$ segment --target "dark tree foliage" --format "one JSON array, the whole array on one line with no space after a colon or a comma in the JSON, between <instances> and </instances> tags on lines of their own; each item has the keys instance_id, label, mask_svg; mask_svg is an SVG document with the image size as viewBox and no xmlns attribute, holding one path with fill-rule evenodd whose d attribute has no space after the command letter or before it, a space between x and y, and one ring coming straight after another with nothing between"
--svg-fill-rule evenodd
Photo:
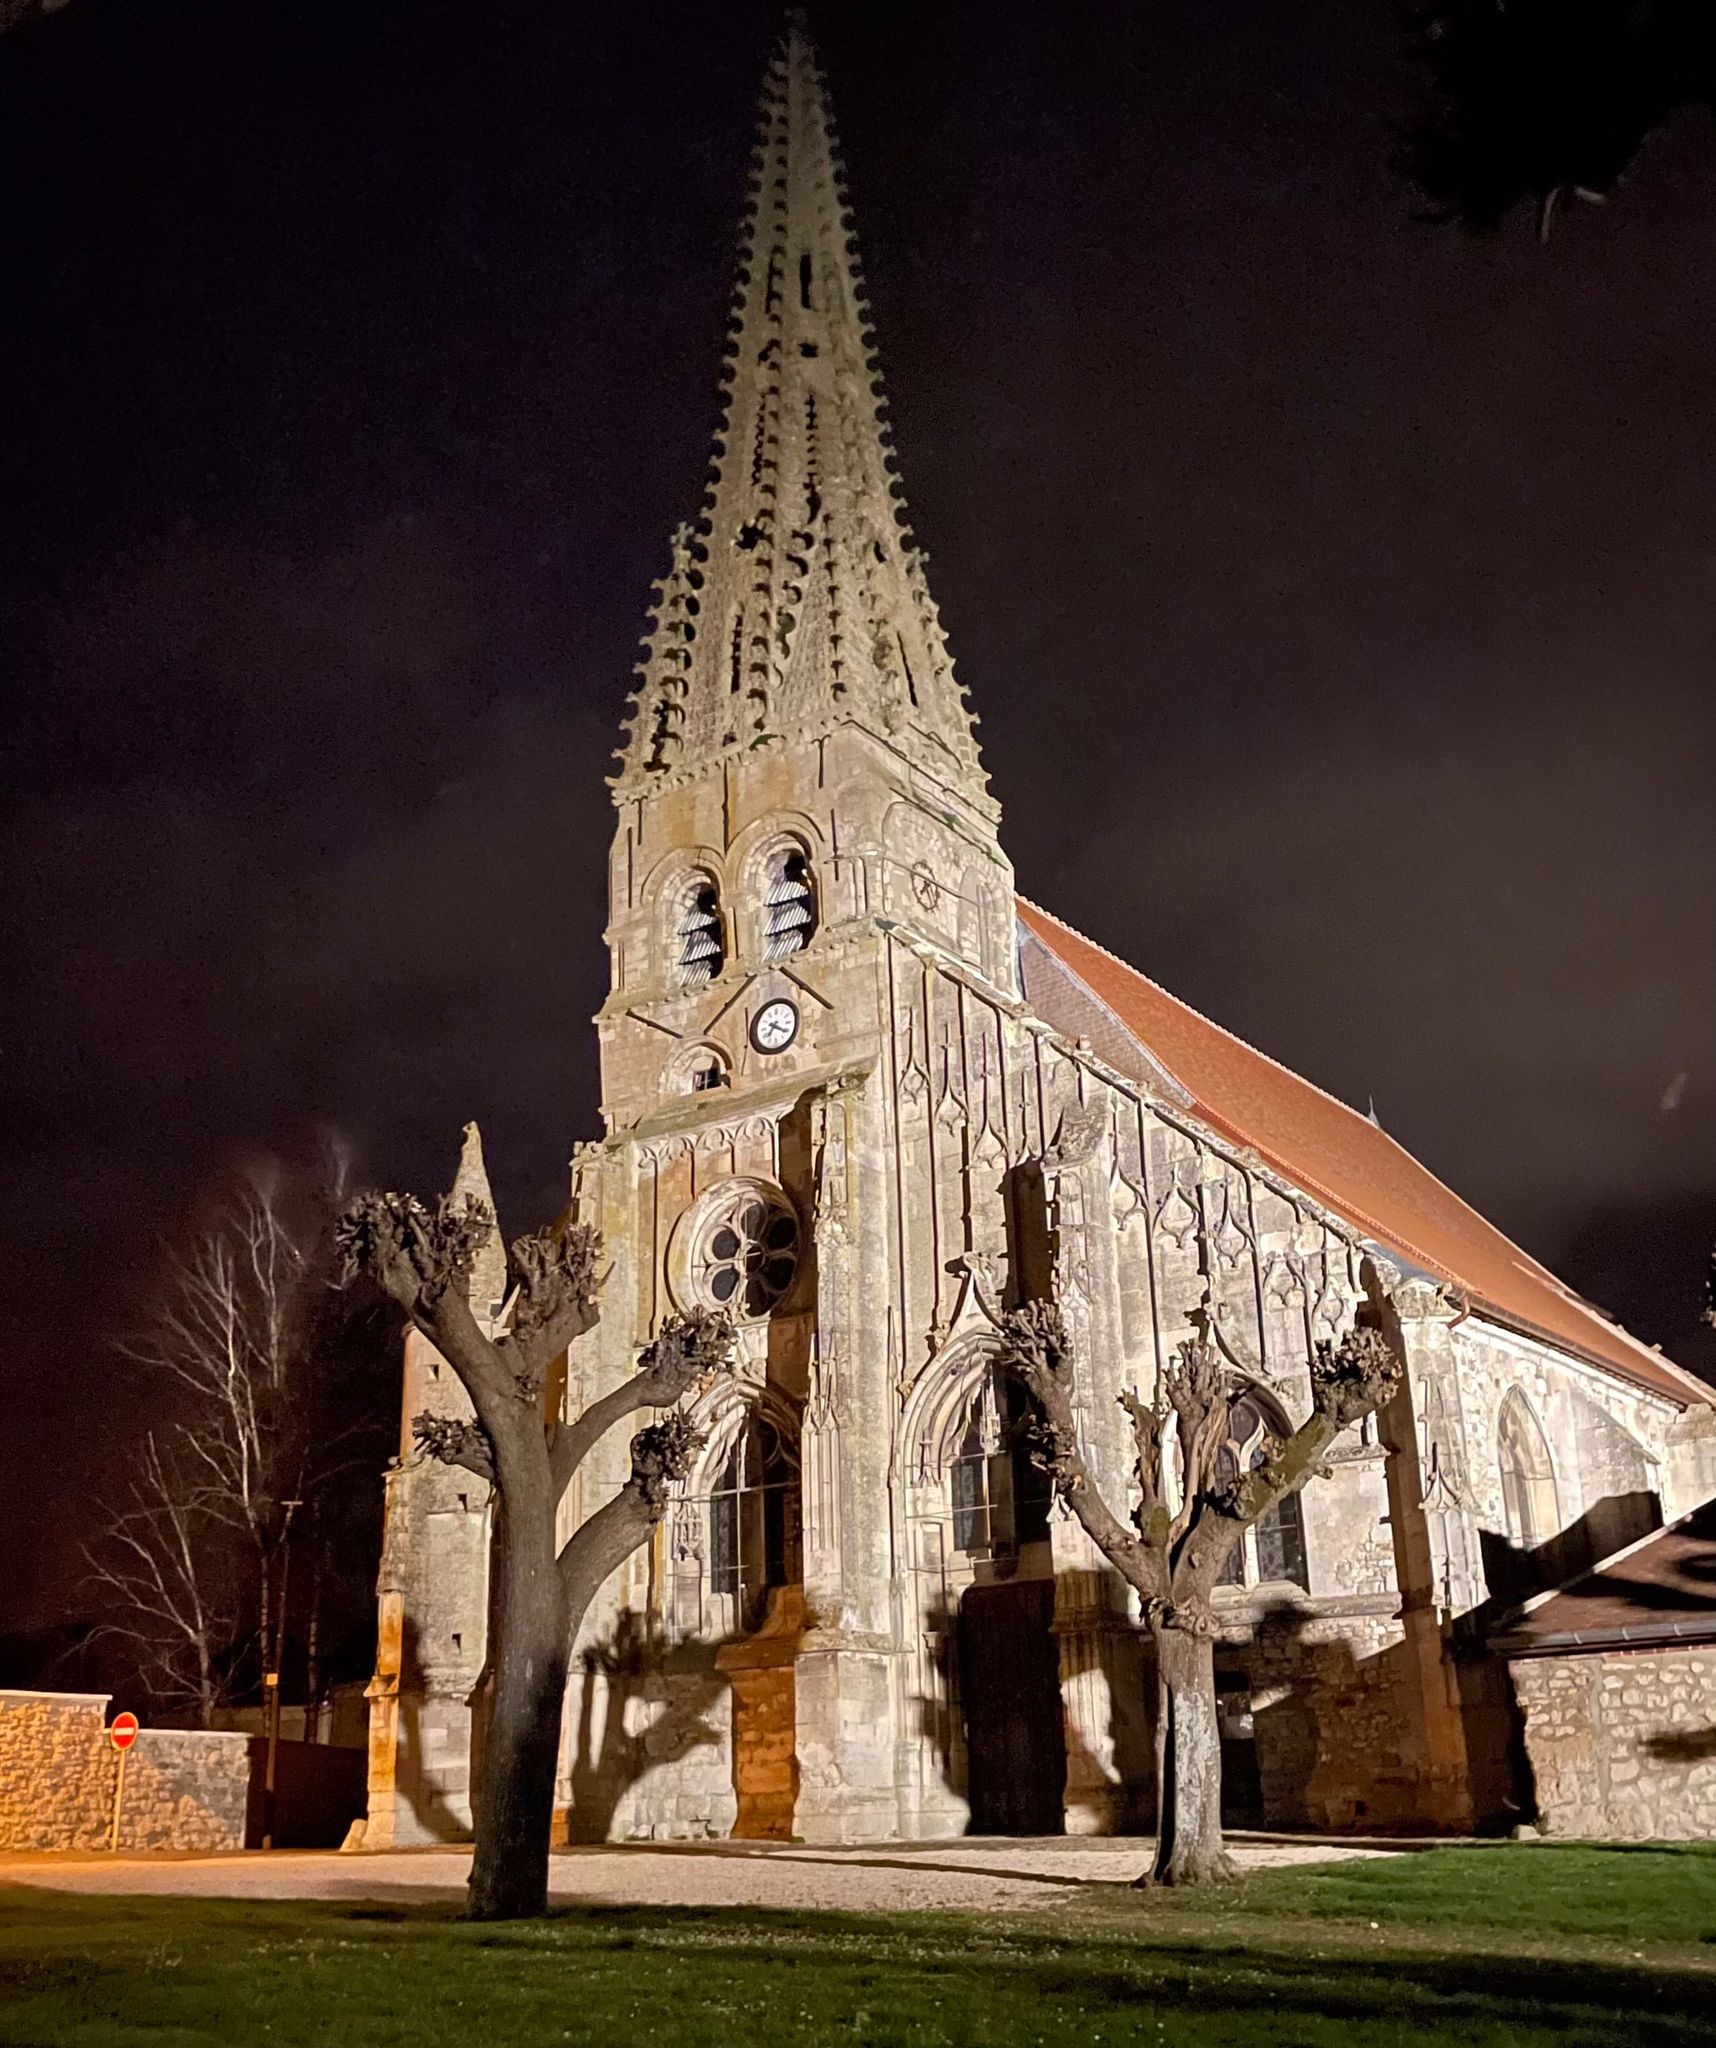
<instances>
[{"instance_id":1,"label":"dark tree foliage","mask_svg":"<svg viewBox=\"0 0 1716 2048\"><path fill-rule=\"evenodd\" d=\"M1420 0L1408 12L1414 107L1401 127L1399 168L1432 218L1492 230L1521 202L1531 201L1545 236L1559 201L1569 196L1601 202L1617 185L1651 133L1681 107L1716 107L1716 7L1708 0Z\"/></svg>"}]
</instances>

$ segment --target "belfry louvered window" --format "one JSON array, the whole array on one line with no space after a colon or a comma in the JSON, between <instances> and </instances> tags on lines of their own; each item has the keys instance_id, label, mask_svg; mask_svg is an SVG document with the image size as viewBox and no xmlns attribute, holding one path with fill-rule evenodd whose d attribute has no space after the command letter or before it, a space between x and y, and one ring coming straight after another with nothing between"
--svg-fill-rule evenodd
<instances>
[{"instance_id":1,"label":"belfry louvered window","mask_svg":"<svg viewBox=\"0 0 1716 2048\"><path fill-rule=\"evenodd\" d=\"M797 847L786 847L773 856L767 864L763 926L763 953L765 961L774 962L803 950L817 927L814 886L806 854Z\"/></svg>"},{"instance_id":2,"label":"belfry louvered window","mask_svg":"<svg viewBox=\"0 0 1716 2048\"><path fill-rule=\"evenodd\" d=\"M721 971L726 955L718 891L714 882L705 874L692 877L682 888L676 934L678 975L682 985L692 988L705 986Z\"/></svg>"}]
</instances>

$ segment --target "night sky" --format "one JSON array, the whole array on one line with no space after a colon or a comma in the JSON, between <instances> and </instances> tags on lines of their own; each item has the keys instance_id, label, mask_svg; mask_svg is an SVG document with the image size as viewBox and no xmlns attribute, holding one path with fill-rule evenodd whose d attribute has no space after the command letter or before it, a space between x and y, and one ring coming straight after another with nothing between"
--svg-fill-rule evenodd
<instances>
[{"instance_id":1,"label":"night sky","mask_svg":"<svg viewBox=\"0 0 1716 2048\"><path fill-rule=\"evenodd\" d=\"M224 0L79 0L0 44L0 673L6 677L3 1334L12 1467L0 1624L48 1616L65 1593L84 1508L142 1414L109 1348L147 1286L161 1237L230 1166L345 1132L374 1179L434 1191L475 1114L512 1228L554 1211L572 1142L595 1133L609 755L668 531L699 502L755 97L774 9ZM1489 241L1417 224L1387 171L1394 19L1387 1L1155 0L1148 6L871 5L819 15L913 517L982 733L1021 887L1209 1014L1362 1109L1570 1281L1693 1364L1706 1242L1716 1227L1716 375L1716 143L1692 120L1654 143L1613 205L1566 213L1546 250L1523 218Z\"/></svg>"}]
</instances>

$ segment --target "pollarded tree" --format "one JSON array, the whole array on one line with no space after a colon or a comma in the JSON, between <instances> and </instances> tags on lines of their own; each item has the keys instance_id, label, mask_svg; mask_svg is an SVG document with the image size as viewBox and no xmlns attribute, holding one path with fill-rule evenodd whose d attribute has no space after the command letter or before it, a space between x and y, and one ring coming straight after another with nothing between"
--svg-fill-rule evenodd
<instances>
[{"instance_id":1,"label":"pollarded tree","mask_svg":"<svg viewBox=\"0 0 1716 2048\"><path fill-rule=\"evenodd\" d=\"M432 1211L408 1194L368 1194L350 1205L338 1233L347 1278L363 1273L380 1285L448 1362L472 1402L474 1421L421 1415L413 1426L423 1453L476 1473L495 1487L497 1510L490 1658L495 1688L475 1817L475 1845L467 1911L476 1919L524 1918L546 1910L553 1795L571 1645L589 1604L606 1578L643 1543L666 1512L670 1485L689 1468L700 1437L684 1411L668 1414L632 1437L630 1479L559 1543L557 1508L586 1455L615 1423L641 1409L670 1410L732 1364L732 1331L725 1319L708 1313L670 1319L640 1356L636 1373L566 1422L548 1391L554 1363L597 1319L599 1237L587 1225L521 1238L510 1247L514 1297L508 1326L489 1335L479 1325L468 1302L471 1267L498 1228L492 1210L474 1197L442 1197Z\"/></svg>"},{"instance_id":2,"label":"pollarded tree","mask_svg":"<svg viewBox=\"0 0 1716 2048\"><path fill-rule=\"evenodd\" d=\"M1081 1450L1074 1406L1074 1363L1063 1318L1054 1303L1037 1300L1002 1316L1002 1363L1018 1378L1038 1408L1036 1453L1056 1492L1112 1567L1138 1593L1154 1642L1157 1672L1156 1756L1158 1817L1154 1867L1138 1882L1177 1885L1219 1881L1234 1874L1222 1836L1220 1747L1214 1679L1214 1589L1242 1532L1321 1470L1323 1455L1340 1432L1386 1403L1400 1384L1400 1361L1379 1329L1358 1327L1335 1344L1320 1343L1311 1364L1312 1411L1287 1439L1255 1429L1247 1442L1236 1441L1236 1411L1245 1392L1204 1330L1180 1347L1152 1403L1121 1394L1134 1436L1137 1504L1125 1519L1105 1500Z\"/></svg>"}]
</instances>

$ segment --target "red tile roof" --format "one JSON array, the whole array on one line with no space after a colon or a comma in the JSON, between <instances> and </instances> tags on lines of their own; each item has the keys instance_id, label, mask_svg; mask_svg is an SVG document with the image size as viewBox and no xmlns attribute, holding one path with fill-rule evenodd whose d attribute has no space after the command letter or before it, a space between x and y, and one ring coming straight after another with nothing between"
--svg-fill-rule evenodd
<instances>
[{"instance_id":1,"label":"red tile roof","mask_svg":"<svg viewBox=\"0 0 1716 2048\"><path fill-rule=\"evenodd\" d=\"M1459 1290L1496 1319L1561 1347L1679 1405L1716 1401L1715 1391L1608 1320L1477 1214L1375 1124L1225 1031L1065 924L1020 897L1017 908L1022 925L1117 1021L1150 1059L1186 1091L1194 1114L1373 1238ZM1053 1015L1053 991L1030 991L1045 1020L1072 1035L1089 1035L1083 1019Z\"/></svg>"}]
</instances>

